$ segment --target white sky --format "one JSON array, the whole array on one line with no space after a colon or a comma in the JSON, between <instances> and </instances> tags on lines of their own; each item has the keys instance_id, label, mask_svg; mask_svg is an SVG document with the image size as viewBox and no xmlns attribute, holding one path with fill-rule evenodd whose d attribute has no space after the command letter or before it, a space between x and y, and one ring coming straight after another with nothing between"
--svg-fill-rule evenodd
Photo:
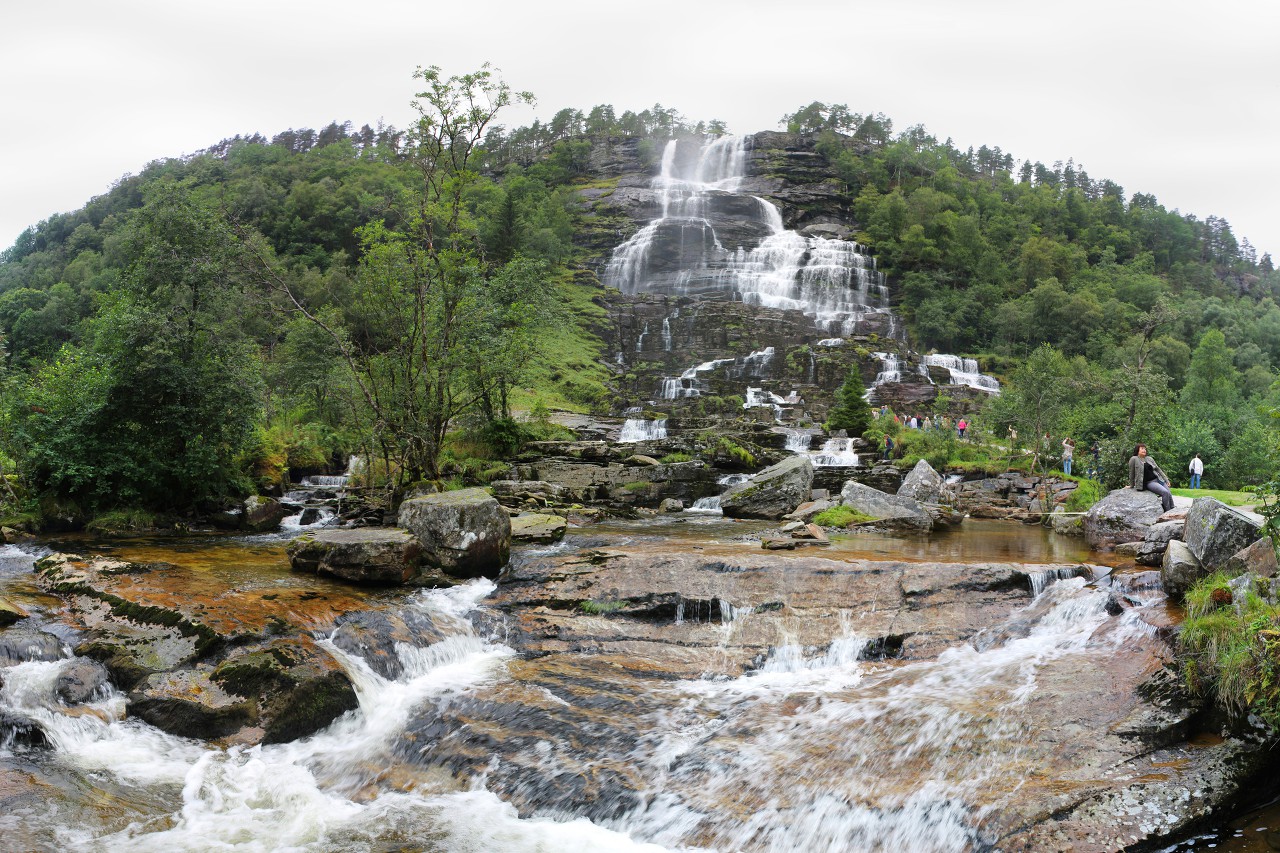
<instances>
[{"instance_id":1,"label":"white sky","mask_svg":"<svg viewBox=\"0 0 1280 853\"><path fill-rule=\"evenodd\" d=\"M564 105L586 109L600 102L638 111L659 102L693 119L723 118L735 133L775 129L780 116L814 100L847 104L855 112L886 112L899 130L920 122L941 140L950 135L960 148L985 144L1046 164L1072 157L1096 179L1111 178L1132 193L1151 192L1169 209L1228 218L1237 237L1280 256L1280 175L1273 163L1280 135L1280 4L1239 0L1076 0L1070 3L1015 0L537 0L467 3L420 0L220 0L214 4L180 0L0 0L0 248L9 246L23 229L57 212L73 211L152 159L189 153L237 133L272 134L290 127L321 127L332 120L407 125L415 66L436 64L448 74L465 73L491 61L515 88L533 91L545 120ZM526 124L535 114L512 112L504 124Z\"/></svg>"}]
</instances>

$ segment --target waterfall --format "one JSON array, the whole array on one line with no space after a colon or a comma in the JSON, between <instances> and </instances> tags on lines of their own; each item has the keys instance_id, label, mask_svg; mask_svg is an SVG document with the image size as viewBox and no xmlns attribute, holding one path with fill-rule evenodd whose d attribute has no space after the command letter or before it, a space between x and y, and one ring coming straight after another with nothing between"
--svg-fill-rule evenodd
<instances>
[{"instance_id":1,"label":"waterfall","mask_svg":"<svg viewBox=\"0 0 1280 853\"><path fill-rule=\"evenodd\" d=\"M667 438L667 419L650 420L640 419L626 419L621 429L618 441L620 443L634 443L661 440Z\"/></svg>"},{"instance_id":2,"label":"waterfall","mask_svg":"<svg viewBox=\"0 0 1280 853\"><path fill-rule=\"evenodd\" d=\"M887 383L896 383L901 381L901 362L895 354L878 352L873 354L883 362L883 370L878 373L873 382L872 387Z\"/></svg>"},{"instance_id":3,"label":"waterfall","mask_svg":"<svg viewBox=\"0 0 1280 853\"><path fill-rule=\"evenodd\" d=\"M672 334L670 326L670 318L668 317L663 319L661 330L664 351L669 353L672 349Z\"/></svg>"},{"instance_id":4,"label":"waterfall","mask_svg":"<svg viewBox=\"0 0 1280 853\"><path fill-rule=\"evenodd\" d=\"M642 352L644 339L649 333L649 326L647 322L645 322L643 329L636 342L636 353Z\"/></svg>"},{"instance_id":5,"label":"waterfall","mask_svg":"<svg viewBox=\"0 0 1280 853\"><path fill-rule=\"evenodd\" d=\"M734 486L750 480L750 476L745 474L732 474L720 476L716 483L722 487L721 495L712 496L696 499L690 511L698 511L718 514L721 510L721 496L723 492Z\"/></svg>"},{"instance_id":6,"label":"waterfall","mask_svg":"<svg viewBox=\"0 0 1280 853\"><path fill-rule=\"evenodd\" d=\"M857 466L859 462L858 454L852 450L853 439L847 438L833 438L827 440L819 452L810 453L814 467L846 467Z\"/></svg>"},{"instance_id":7,"label":"waterfall","mask_svg":"<svg viewBox=\"0 0 1280 853\"><path fill-rule=\"evenodd\" d=\"M792 453L802 453L807 452L810 448L813 435L805 430L792 429L788 428L783 430L786 437L785 445L785 449Z\"/></svg>"},{"instance_id":8,"label":"waterfall","mask_svg":"<svg viewBox=\"0 0 1280 853\"><path fill-rule=\"evenodd\" d=\"M802 311L820 328L841 335L853 334L870 318L878 318L873 330L895 332L885 281L872 259L855 242L804 236L785 228L780 210L769 201L754 196L754 215L744 216L739 188L745 173L745 137L721 136L703 143L695 159L681 155L681 142L671 139L664 148L660 172L650 183L661 214L616 248L605 271L605 282L625 293L659 292L736 300L759 306ZM727 249L718 232L724 231L736 245Z\"/></svg>"},{"instance_id":9,"label":"waterfall","mask_svg":"<svg viewBox=\"0 0 1280 853\"><path fill-rule=\"evenodd\" d=\"M923 362L924 366L933 366L944 367L949 371L952 385L963 385L996 394L1000 393L1000 383L993 377L981 373L976 360L948 354L932 354L924 356Z\"/></svg>"}]
</instances>

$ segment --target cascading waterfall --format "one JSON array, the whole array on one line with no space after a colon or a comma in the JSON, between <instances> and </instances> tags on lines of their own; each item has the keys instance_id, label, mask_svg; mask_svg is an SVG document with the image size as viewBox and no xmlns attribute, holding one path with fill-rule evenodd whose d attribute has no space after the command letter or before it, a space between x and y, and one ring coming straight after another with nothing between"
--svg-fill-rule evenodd
<instances>
[{"instance_id":1,"label":"cascading waterfall","mask_svg":"<svg viewBox=\"0 0 1280 853\"><path fill-rule=\"evenodd\" d=\"M947 354L932 354L924 356L923 365L943 367L949 371L952 385L963 385L996 394L1000 393L1000 383L993 377L981 373L976 360Z\"/></svg>"},{"instance_id":2,"label":"cascading waterfall","mask_svg":"<svg viewBox=\"0 0 1280 853\"><path fill-rule=\"evenodd\" d=\"M822 448L818 451L809 454L815 467L849 467L859 465L859 456L852 448L853 439L847 438L833 438L825 441Z\"/></svg>"},{"instance_id":3,"label":"cascading waterfall","mask_svg":"<svg viewBox=\"0 0 1280 853\"><path fill-rule=\"evenodd\" d=\"M618 440L619 443L633 443L661 440L667 438L667 424L666 419L649 420L633 418L625 420L620 432Z\"/></svg>"},{"instance_id":4,"label":"cascading waterfall","mask_svg":"<svg viewBox=\"0 0 1280 853\"><path fill-rule=\"evenodd\" d=\"M736 201L745 171L745 137L725 135L703 143L695 158L682 155L689 146L672 139L664 149L660 172L651 182L661 214L615 250L605 273L606 282L625 293L659 292L731 299L759 306L803 311L819 328L843 335L853 334L870 317L880 318L875 330L884 331L892 326L886 285L873 260L855 242L803 236L785 228L779 209L769 201L756 197L751 215ZM733 248L726 248L718 232L732 233ZM659 255L669 260L660 264L654 262ZM679 259L670 273L672 255Z\"/></svg>"},{"instance_id":5,"label":"cascading waterfall","mask_svg":"<svg viewBox=\"0 0 1280 853\"><path fill-rule=\"evenodd\" d=\"M883 368L874 379L872 387L878 386L887 383L901 382L901 361L895 354L878 352L873 354L882 361Z\"/></svg>"},{"instance_id":6,"label":"cascading waterfall","mask_svg":"<svg viewBox=\"0 0 1280 853\"><path fill-rule=\"evenodd\" d=\"M696 499L691 509L696 511L720 513L721 508L721 495ZM718 477L717 484L722 487L722 493L732 487L751 479L748 474L729 474Z\"/></svg>"}]
</instances>

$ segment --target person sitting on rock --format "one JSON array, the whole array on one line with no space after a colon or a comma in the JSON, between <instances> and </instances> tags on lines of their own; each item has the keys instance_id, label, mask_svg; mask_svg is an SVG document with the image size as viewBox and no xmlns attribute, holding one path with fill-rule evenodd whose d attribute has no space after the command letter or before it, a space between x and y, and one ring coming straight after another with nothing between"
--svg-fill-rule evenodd
<instances>
[{"instance_id":1,"label":"person sitting on rock","mask_svg":"<svg viewBox=\"0 0 1280 853\"><path fill-rule=\"evenodd\" d=\"M1130 486L1136 491L1151 491L1160 497L1163 511L1167 512L1174 507L1173 497L1170 489L1171 481L1156 462L1148 456L1145 444L1139 443L1135 448L1128 465Z\"/></svg>"}]
</instances>

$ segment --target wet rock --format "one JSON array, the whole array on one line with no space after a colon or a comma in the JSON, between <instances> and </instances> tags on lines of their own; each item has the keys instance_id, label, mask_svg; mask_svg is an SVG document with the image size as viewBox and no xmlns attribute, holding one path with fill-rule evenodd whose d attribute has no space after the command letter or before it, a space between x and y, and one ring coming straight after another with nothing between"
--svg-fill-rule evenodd
<instances>
[{"instance_id":1,"label":"wet rock","mask_svg":"<svg viewBox=\"0 0 1280 853\"><path fill-rule=\"evenodd\" d=\"M756 474L747 482L731 487L721 497L721 509L726 517L735 518L779 519L796 508L809 497L813 480L813 465L809 457L805 456L791 457Z\"/></svg>"},{"instance_id":2,"label":"wet rock","mask_svg":"<svg viewBox=\"0 0 1280 853\"><path fill-rule=\"evenodd\" d=\"M1174 539L1182 539L1185 525L1183 521L1177 520L1171 520L1162 522L1157 521L1147 531L1143 540L1138 545L1135 555L1136 560L1140 565L1155 566L1162 565L1163 558L1168 542Z\"/></svg>"},{"instance_id":3,"label":"wet rock","mask_svg":"<svg viewBox=\"0 0 1280 853\"><path fill-rule=\"evenodd\" d=\"M622 465L641 466L656 466L662 464L656 459L649 456L638 454L634 454L622 460Z\"/></svg>"},{"instance_id":4,"label":"wet rock","mask_svg":"<svg viewBox=\"0 0 1280 853\"><path fill-rule=\"evenodd\" d=\"M1051 527L1056 534L1063 535L1079 536L1084 534L1082 516L1075 514L1068 514L1062 506L1057 506L1054 510L1049 519Z\"/></svg>"},{"instance_id":5,"label":"wet rock","mask_svg":"<svg viewBox=\"0 0 1280 853\"><path fill-rule=\"evenodd\" d=\"M240 524L244 529L254 532L264 532L277 529L281 521L290 514L289 510L274 498L257 495L247 498L242 505L243 510L240 516Z\"/></svg>"},{"instance_id":6,"label":"wet rock","mask_svg":"<svg viewBox=\"0 0 1280 853\"><path fill-rule=\"evenodd\" d=\"M560 541L567 531L567 521L562 517L557 515L530 513L511 517L511 537L514 542L549 543Z\"/></svg>"},{"instance_id":7,"label":"wet rock","mask_svg":"<svg viewBox=\"0 0 1280 853\"><path fill-rule=\"evenodd\" d=\"M17 745L29 747L44 748L50 745L46 734L36 721L26 716L10 710L0 710L0 748L5 748Z\"/></svg>"},{"instance_id":8,"label":"wet rock","mask_svg":"<svg viewBox=\"0 0 1280 853\"><path fill-rule=\"evenodd\" d=\"M1264 536L1252 544L1240 550L1229 559L1225 566L1226 570L1233 573L1243 573L1248 572L1260 577L1274 577L1277 573L1277 559L1274 547L1269 537Z\"/></svg>"},{"instance_id":9,"label":"wet rock","mask_svg":"<svg viewBox=\"0 0 1280 853\"><path fill-rule=\"evenodd\" d=\"M254 716L254 707L243 697L229 693L211 679L209 670L181 670L151 675L130 697L130 713L164 731L186 737L212 739L229 735L250 723Z\"/></svg>"},{"instance_id":10,"label":"wet rock","mask_svg":"<svg viewBox=\"0 0 1280 853\"><path fill-rule=\"evenodd\" d=\"M1110 549L1122 542L1141 541L1145 536L1147 529L1162 513L1160 497L1148 491L1136 491L1128 487L1114 490L1091 507L1084 517L1084 528L1086 539L1091 547L1100 550Z\"/></svg>"},{"instance_id":11,"label":"wet rock","mask_svg":"<svg viewBox=\"0 0 1280 853\"><path fill-rule=\"evenodd\" d=\"M666 498L661 501L658 508L660 512L669 513L675 513L684 511L684 505L682 501L672 498Z\"/></svg>"},{"instance_id":12,"label":"wet rock","mask_svg":"<svg viewBox=\"0 0 1280 853\"><path fill-rule=\"evenodd\" d=\"M508 559L511 535L510 519L495 499L482 489L471 488L405 501L400 507L399 524L415 536L423 546L423 562L442 569L448 574L460 577L495 576Z\"/></svg>"},{"instance_id":13,"label":"wet rock","mask_svg":"<svg viewBox=\"0 0 1280 853\"><path fill-rule=\"evenodd\" d=\"M1190 550L1205 568L1210 572L1224 567L1230 558L1241 550L1259 539L1261 535L1260 525L1214 498L1201 497L1194 500L1186 520L1185 541Z\"/></svg>"},{"instance_id":14,"label":"wet rock","mask_svg":"<svg viewBox=\"0 0 1280 853\"><path fill-rule=\"evenodd\" d=\"M941 475L937 473L926 460L920 459L904 479L902 484L897 491L897 495L910 498L921 503L940 503L944 500L945 483Z\"/></svg>"},{"instance_id":15,"label":"wet rock","mask_svg":"<svg viewBox=\"0 0 1280 853\"><path fill-rule=\"evenodd\" d=\"M0 634L0 668L27 662L46 662L58 660L63 657L61 640L52 634L27 627L10 628Z\"/></svg>"},{"instance_id":16,"label":"wet rock","mask_svg":"<svg viewBox=\"0 0 1280 853\"><path fill-rule=\"evenodd\" d=\"M908 497L887 494L855 481L848 481L841 493L841 503L857 511L891 525L924 531L933 530L933 519L925 506Z\"/></svg>"},{"instance_id":17,"label":"wet rock","mask_svg":"<svg viewBox=\"0 0 1280 853\"><path fill-rule=\"evenodd\" d=\"M346 614L338 618L338 626L331 640L335 646L362 659L378 674L390 680L400 679L404 669L399 653L400 644L422 649L445 638L428 614L418 610L407 608L399 611L365 611Z\"/></svg>"},{"instance_id":18,"label":"wet rock","mask_svg":"<svg viewBox=\"0 0 1280 853\"><path fill-rule=\"evenodd\" d=\"M1200 562L1187 544L1179 540L1170 540L1165 552L1161 569L1161 578L1164 589L1171 598L1179 601L1185 593L1195 582L1209 573Z\"/></svg>"},{"instance_id":19,"label":"wet rock","mask_svg":"<svg viewBox=\"0 0 1280 853\"><path fill-rule=\"evenodd\" d=\"M25 618L29 615L25 610L4 597L0 595L0 627L5 627Z\"/></svg>"},{"instance_id":20,"label":"wet rock","mask_svg":"<svg viewBox=\"0 0 1280 853\"><path fill-rule=\"evenodd\" d=\"M321 517L321 510L316 507L304 507L299 514L299 525L304 526L309 526L319 521Z\"/></svg>"},{"instance_id":21,"label":"wet rock","mask_svg":"<svg viewBox=\"0 0 1280 853\"><path fill-rule=\"evenodd\" d=\"M293 540L287 550L291 567L295 572L314 573L354 583L385 586L405 584L418 574L423 550L418 540L406 530L391 528L356 528L327 530L305 534Z\"/></svg>"},{"instance_id":22,"label":"wet rock","mask_svg":"<svg viewBox=\"0 0 1280 853\"><path fill-rule=\"evenodd\" d=\"M63 667L55 682L54 689L55 695L63 702L69 705L80 704L89 701L106 688L108 677L107 669L97 661L81 658L77 658Z\"/></svg>"},{"instance_id":23,"label":"wet rock","mask_svg":"<svg viewBox=\"0 0 1280 853\"><path fill-rule=\"evenodd\" d=\"M826 498L801 503L794 511L784 516L783 519L808 522L817 515L838 505L837 502Z\"/></svg>"}]
</instances>

